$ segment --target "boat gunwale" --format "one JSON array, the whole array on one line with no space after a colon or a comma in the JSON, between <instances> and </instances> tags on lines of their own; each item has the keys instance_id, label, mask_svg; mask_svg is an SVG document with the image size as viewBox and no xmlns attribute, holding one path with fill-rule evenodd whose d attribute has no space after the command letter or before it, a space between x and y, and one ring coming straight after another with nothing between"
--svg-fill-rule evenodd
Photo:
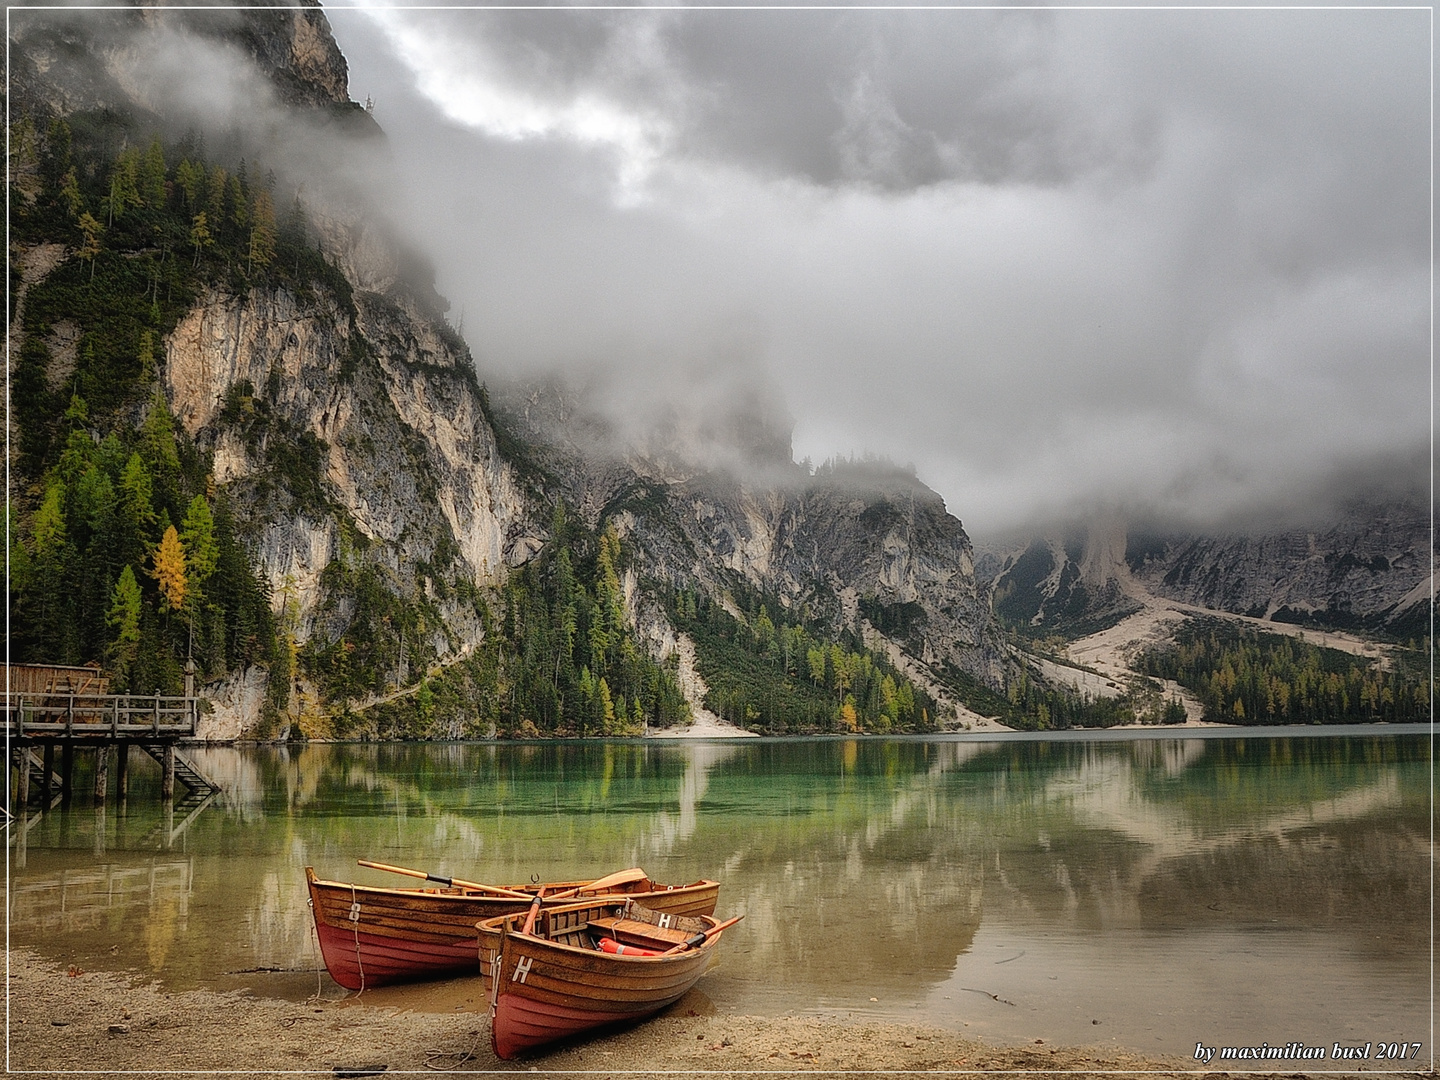
<instances>
[{"instance_id":1,"label":"boat gunwale","mask_svg":"<svg viewBox=\"0 0 1440 1080\"><path fill-rule=\"evenodd\" d=\"M677 953L662 953L651 956L607 953L597 948L584 948L532 934L525 934L513 929L508 933L502 931L500 924L509 919L524 919L526 912L512 912L482 920L474 924L483 949L484 936L488 933L498 935L503 939L541 945L574 953L578 956L603 958L605 964L614 961L630 963L660 961L672 962L695 957L712 949L723 936L724 930L710 935L700 944ZM560 914L595 906L600 896L587 902L553 907L545 910L552 914ZM708 923L707 933L722 922L712 915L690 916Z\"/></svg>"},{"instance_id":2,"label":"boat gunwale","mask_svg":"<svg viewBox=\"0 0 1440 1080\"><path fill-rule=\"evenodd\" d=\"M526 899L453 886L439 888L374 886L317 877L312 866L306 866L307 886L398 897L430 897L446 900L474 900L515 905L533 903L534 893L542 888L561 891L589 885L592 881L530 883L513 887L515 891L531 891L531 897ZM636 898L644 896L667 896L691 891L702 892L712 887L719 889L720 882L704 878L684 885L666 886L633 892L606 891L589 894L584 902L591 902L609 896ZM541 896L542 905L549 905L552 910L563 906L560 902ZM563 897L563 903L576 903L575 897ZM650 885L660 884L648 878Z\"/></svg>"}]
</instances>

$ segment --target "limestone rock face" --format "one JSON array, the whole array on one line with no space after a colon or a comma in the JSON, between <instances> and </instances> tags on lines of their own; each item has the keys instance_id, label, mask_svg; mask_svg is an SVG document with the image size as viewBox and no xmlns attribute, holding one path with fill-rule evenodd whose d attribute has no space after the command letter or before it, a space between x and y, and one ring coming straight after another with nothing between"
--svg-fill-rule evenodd
<instances>
[{"instance_id":1,"label":"limestone rock face","mask_svg":"<svg viewBox=\"0 0 1440 1080\"><path fill-rule=\"evenodd\" d=\"M1331 513L1328 520L1307 527L1265 528L1208 535L1129 527L1114 517L984 550L978 562L981 577L992 582L995 608L1006 619L1061 631L1086 633L1137 609L1145 593L1202 607L1283 622L1304 622L1337 629L1371 630L1407 638L1427 633L1431 577L1429 516L1417 497L1356 502Z\"/></svg>"},{"instance_id":2,"label":"limestone rock face","mask_svg":"<svg viewBox=\"0 0 1440 1080\"><path fill-rule=\"evenodd\" d=\"M699 588L718 598L737 580L773 595L789 608L804 606L837 624L880 631L922 666L950 666L998 687L1005 662L1005 647L990 609L988 589L975 578L972 547L960 521L947 512L942 498L905 470L876 462L838 463L813 472L789 459L789 428L779 435L761 421L725 425L744 442L710 449L708 459L732 464L708 468L678 457L673 448L648 439L642 446L613 439L601 418L558 388L533 386L508 390L501 410L506 422L533 446L565 496L592 524L602 515L613 517L636 552L642 577L675 588ZM774 450L783 438L786 454Z\"/></svg>"},{"instance_id":3,"label":"limestone rock face","mask_svg":"<svg viewBox=\"0 0 1440 1080\"><path fill-rule=\"evenodd\" d=\"M1013 623L1082 635L1109 624L1138 609L1125 556L1127 535L1124 522L1111 515L1093 520L1088 526L1022 539L1013 544L988 547L977 561L981 578L993 582L993 605L998 614Z\"/></svg>"},{"instance_id":4,"label":"limestone rock face","mask_svg":"<svg viewBox=\"0 0 1440 1080\"><path fill-rule=\"evenodd\" d=\"M234 57L238 64L249 63L269 93L283 106L361 112L348 96L348 67L317 0L296 7L253 10L224 8L180 10L118 8L105 11L23 13L11 21L12 59L11 91L28 109L39 103L58 114L119 105L160 115L166 111L165 97L176 92L174 83L160 67L162 50L175 56L177 44L186 39L214 50L213 56Z\"/></svg>"},{"instance_id":5,"label":"limestone rock face","mask_svg":"<svg viewBox=\"0 0 1440 1080\"><path fill-rule=\"evenodd\" d=\"M242 298L212 291L201 298L165 342L164 383L172 409L190 437L214 451L216 479L244 493L256 551L276 597L286 593L298 606L300 638L309 638L322 599L322 572L339 553L342 533L351 528L367 541L367 557L389 566L398 588L424 591L423 572L491 584L538 547L525 498L498 450L467 359L456 354L435 326L396 301L360 293L354 321L333 298L299 301L288 293L253 290ZM276 475L276 460L290 463L293 444L308 438L317 455L315 475ZM441 652L473 642L474 627L467 622Z\"/></svg>"},{"instance_id":6,"label":"limestone rock face","mask_svg":"<svg viewBox=\"0 0 1440 1080\"><path fill-rule=\"evenodd\" d=\"M1158 595L1213 608L1286 622L1309 622L1339 628L1376 629L1404 636L1428 633L1430 562L1430 520L1419 499L1399 499L1383 502L1357 501L1343 508L1329 523L1318 526L1216 536L1132 537L1128 559L1136 578Z\"/></svg>"}]
</instances>

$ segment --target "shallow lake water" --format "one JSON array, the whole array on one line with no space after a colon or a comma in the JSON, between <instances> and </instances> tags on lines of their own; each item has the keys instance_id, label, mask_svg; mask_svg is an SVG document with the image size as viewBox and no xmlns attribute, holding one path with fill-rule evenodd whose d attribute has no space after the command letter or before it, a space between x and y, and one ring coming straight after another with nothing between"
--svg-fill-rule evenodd
<instances>
[{"instance_id":1,"label":"shallow lake water","mask_svg":"<svg viewBox=\"0 0 1440 1080\"><path fill-rule=\"evenodd\" d=\"M157 768L134 761L128 805L92 807L87 796L16 826L10 846L9 940L67 965L141 972L170 988L239 988L293 999L346 993L319 973L303 868L328 878L402 887L408 880L355 866L359 857L494 883L592 877L637 864L662 881L722 880L718 914L746 916L724 939L719 965L701 981L691 1006L723 1013L910 1019L1003 1042L1092 1043L1188 1057L1204 1046L1420 1041L1431 1054L1431 735L1422 727L1086 733L1031 737L342 745L195 749L192 754L225 791L191 819L160 811ZM446 1011L479 999L469 980L365 991L374 1003ZM90 790L80 759L76 792Z\"/></svg>"}]
</instances>

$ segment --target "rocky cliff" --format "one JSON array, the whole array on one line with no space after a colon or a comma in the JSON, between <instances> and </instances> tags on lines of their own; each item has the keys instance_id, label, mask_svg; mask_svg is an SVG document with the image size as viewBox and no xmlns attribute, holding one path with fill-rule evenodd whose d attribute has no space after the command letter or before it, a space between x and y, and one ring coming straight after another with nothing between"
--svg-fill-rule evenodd
<instances>
[{"instance_id":1,"label":"rocky cliff","mask_svg":"<svg viewBox=\"0 0 1440 1080\"><path fill-rule=\"evenodd\" d=\"M1347 502L1319 523L1287 527L1262 527L1209 534L1131 526L1113 516L1046 535L988 547L978 559L980 576L993 584L996 611L1010 623L1080 635L1114 622L1139 607L1138 597L1145 592L1201 607L1275 621L1374 632L1402 640L1428 634L1431 587L1429 516L1419 497Z\"/></svg>"},{"instance_id":2,"label":"rocky cliff","mask_svg":"<svg viewBox=\"0 0 1440 1080\"><path fill-rule=\"evenodd\" d=\"M836 460L813 470L792 459L788 419L748 401L717 421L703 447L688 439L683 451L661 433L640 442L621 439L575 393L547 384L508 388L496 399L502 418L527 442L562 496L596 521L612 517L639 554L639 570L649 582L673 589L697 586L718 597L738 582L774 597L788 610L882 639L903 655L913 674L953 709L959 702L942 687L946 670L954 669L996 688L1006 679L1006 649L990 608L988 590L975 578L972 545L960 521L947 511L943 499L908 471L884 462Z\"/></svg>"},{"instance_id":3,"label":"rocky cliff","mask_svg":"<svg viewBox=\"0 0 1440 1080\"><path fill-rule=\"evenodd\" d=\"M1340 629L1371 630L1401 639L1428 635L1431 597L1431 521L1420 498L1381 501L1355 500L1342 507L1329 521L1316 525L1210 536L1132 533L1126 559L1137 580L1157 595L1226 611L1285 622L1299 622Z\"/></svg>"}]
</instances>

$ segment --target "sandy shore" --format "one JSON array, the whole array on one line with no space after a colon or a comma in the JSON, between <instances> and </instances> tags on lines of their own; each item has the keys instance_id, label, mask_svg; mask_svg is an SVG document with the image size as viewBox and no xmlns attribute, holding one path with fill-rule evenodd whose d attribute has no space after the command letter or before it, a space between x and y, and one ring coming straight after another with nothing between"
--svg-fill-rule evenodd
<instances>
[{"instance_id":1,"label":"sandy shore","mask_svg":"<svg viewBox=\"0 0 1440 1080\"><path fill-rule=\"evenodd\" d=\"M975 1071L980 1070L1052 1070L1074 1075L1116 1071L1177 1072L1192 1064L1098 1049L1051 1046L1040 1042L1021 1047L994 1046L944 1030L901 1024L715 1014L704 994L693 994L650 1021L519 1062L502 1062L492 1054L484 1008L441 1013L410 1011L367 1001L366 996L302 1003L207 991L167 993L140 979L117 973L83 972L75 975L22 949L11 952L10 1069L47 1077L75 1070L159 1074L224 1070L259 1076L298 1071L336 1075L345 1070L384 1065L387 1073L584 1072L598 1076L681 1071L827 1074L857 1070Z\"/></svg>"}]
</instances>

